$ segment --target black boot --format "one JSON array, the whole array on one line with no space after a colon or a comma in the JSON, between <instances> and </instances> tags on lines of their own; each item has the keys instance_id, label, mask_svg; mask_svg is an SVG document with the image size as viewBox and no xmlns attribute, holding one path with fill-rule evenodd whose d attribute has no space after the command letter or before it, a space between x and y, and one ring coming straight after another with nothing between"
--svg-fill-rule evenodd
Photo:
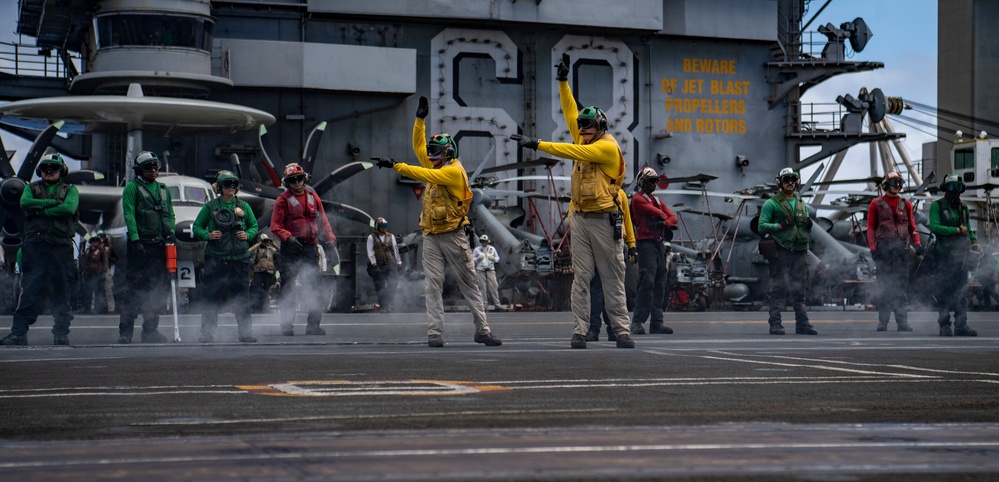
<instances>
[{"instance_id":1,"label":"black boot","mask_svg":"<svg viewBox=\"0 0 999 482\"><path fill-rule=\"evenodd\" d=\"M594 341L599 341L599 330L595 331L591 329L592 330L588 330L587 334L585 336L585 341L589 342Z\"/></svg>"},{"instance_id":2,"label":"black boot","mask_svg":"<svg viewBox=\"0 0 999 482\"><path fill-rule=\"evenodd\" d=\"M777 321L777 323L770 323L769 334L772 335L785 335L785 330L781 323Z\"/></svg>"},{"instance_id":3,"label":"black boot","mask_svg":"<svg viewBox=\"0 0 999 482\"><path fill-rule=\"evenodd\" d=\"M954 336L959 336L976 337L978 333L973 329L966 323L955 324L954 329Z\"/></svg>"},{"instance_id":4,"label":"black boot","mask_svg":"<svg viewBox=\"0 0 999 482\"><path fill-rule=\"evenodd\" d=\"M617 342L617 337L612 328L609 324L606 328L608 342L609 341Z\"/></svg>"},{"instance_id":5,"label":"black boot","mask_svg":"<svg viewBox=\"0 0 999 482\"><path fill-rule=\"evenodd\" d=\"M673 330L669 327L661 323L656 323L654 322L650 324L649 331L650 334L673 334Z\"/></svg>"}]
</instances>

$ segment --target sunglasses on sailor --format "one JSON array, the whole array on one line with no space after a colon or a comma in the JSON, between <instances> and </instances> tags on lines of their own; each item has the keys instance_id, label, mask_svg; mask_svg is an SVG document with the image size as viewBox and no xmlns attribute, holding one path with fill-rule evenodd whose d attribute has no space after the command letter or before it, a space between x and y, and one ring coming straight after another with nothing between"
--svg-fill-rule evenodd
<instances>
[{"instance_id":1,"label":"sunglasses on sailor","mask_svg":"<svg viewBox=\"0 0 999 482\"><path fill-rule=\"evenodd\" d=\"M142 166L142 170L146 172L151 172L160 170L159 169L158 163L152 162Z\"/></svg>"},{"instance_id":2,"label":"sunglasses on sailor","mask_svg":"<svg viewBox=\"0 0 999 482\"><path fill-rule=\"evenodd\" d=\"M58 165L52 164L46 164L39 167L39 170L43 173L51 174L59 172L62 168Z\"/></svg>"},{"instance_id":3,"label":"sunglasses on sailor","mask_svg":"<svg viewBox=\"0 0 999 482\"><path fill-rule=\"evenodd\" d=\"M786 175L781 177L781 183L791 183L795 184L799 182L799 178L796 176L790 175Z\"/></svg>"},{"instance_id":4,"label":"sunglasses on sailor","mask_svg":"<svg viewBox=\"0 0 999 482\"><path fill-rule=\"evenodd\" d=\"M221 183L222 188L230 189L234 189L238 188L240 184L238 180L226 180L221 182Z\"/></svg>"},{"instance_id":5,"label":"sunglasses on sailor","mask_svg":"<svg viewBox=\"0 0 999 482\"><path fill-rule=\"evenodd\" d=\"M295 184L300 183L305 181L305 176L303 175L298 175L287 178L287 182L290 184Z\"/></svg>"}]
</instances>

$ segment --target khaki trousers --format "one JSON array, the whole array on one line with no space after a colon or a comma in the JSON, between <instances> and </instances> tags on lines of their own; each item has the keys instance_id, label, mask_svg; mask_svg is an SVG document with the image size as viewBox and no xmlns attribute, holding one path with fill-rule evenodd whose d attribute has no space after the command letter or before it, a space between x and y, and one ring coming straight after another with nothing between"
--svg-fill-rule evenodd
<instances>
[{"instance_id":1,"label":"khaki trousers","mask_svg":"<svg viewBox=\"0 0 999 482\"><path fill-rule=\"evenodd\" d=\"M606 313L616 335L630 334L625 289L625 264L623 240L614 240L612 227L606 215L599 218L583 217L578 211L570 218L572 261L574 276L571 292L571 302L575 325L574 334L585 336L590 326L590 282L594 275L599 276L603 287Z\"/></svg>"},{"instance_id":2,"label":"khaki trousers","mask_svg":"<svg viewBox=\"0 0 999 482\"><path fill-rule=\"evenodd\" d=\"M446 266L450 266L457 279L459 288L470 308L475 326L475 333L481 335L490 333L474 267L472 261L472 254L467 238L461 228L447 233L435 234L425 234L423 238L423 254L422 259L424 271L426 275L425 300L429 322L428 335L442 335L444 330L443 286Z\"/></svg>"}]
</instances>

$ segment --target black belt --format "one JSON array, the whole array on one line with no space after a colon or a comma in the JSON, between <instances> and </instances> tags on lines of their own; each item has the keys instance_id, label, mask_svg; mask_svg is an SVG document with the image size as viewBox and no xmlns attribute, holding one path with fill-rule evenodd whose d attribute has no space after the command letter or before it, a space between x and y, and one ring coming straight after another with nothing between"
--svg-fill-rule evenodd
<instances>
[{"instance_id":1,"label":"black belt","mask_svg":"<svg viewBox=\"0 0 999 482\"><path fill-rule=\"evenodd\" d=\"M578 212L575 214L585 218L596 219L604 219L608 217L612 212Z\"/></svg>"}]
</instances>

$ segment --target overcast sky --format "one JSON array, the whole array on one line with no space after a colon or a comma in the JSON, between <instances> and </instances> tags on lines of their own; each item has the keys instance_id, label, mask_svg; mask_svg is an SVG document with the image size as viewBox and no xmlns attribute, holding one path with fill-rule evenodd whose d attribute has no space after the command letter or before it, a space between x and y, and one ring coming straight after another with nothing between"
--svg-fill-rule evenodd
<instances>
[{"instance_id":1,"label":"overcast sky","mask_svg":"<svg viewBox=\"0 0 999 482\"><path fill-rule=\"evenodd\" d=\"M936 106L937 0L833 0L812 23L807 30L815 32L820 25L831 23L836 26L862 16L873 33L871 40L862 52L853 54L848 60L884 62L885 68L877 71L837 76L808 91L802 101L813 103L835 103L836 96L850 94L856 97L861 87L881 88L887 96L898 96L925 104ZM852 148L837 178L866 177L869 173L869 149L865 143ZM922 143L935 140L933 131L921 127L926 133L893 121L895 131L907 133L903 146L914 161L922 158ZM0 0L0 40L9 41L16 39L15 35L18 1ZM30 144L7 134L3 139L8 150L26 150ZM812 18L826 0L812 0L809 4L810 11L805 16L806 21ZM823 35L815 34L816 42L824 39ZM935 119L924 118L924 120L935 123Z\"/></svg>"}]
</instances>

